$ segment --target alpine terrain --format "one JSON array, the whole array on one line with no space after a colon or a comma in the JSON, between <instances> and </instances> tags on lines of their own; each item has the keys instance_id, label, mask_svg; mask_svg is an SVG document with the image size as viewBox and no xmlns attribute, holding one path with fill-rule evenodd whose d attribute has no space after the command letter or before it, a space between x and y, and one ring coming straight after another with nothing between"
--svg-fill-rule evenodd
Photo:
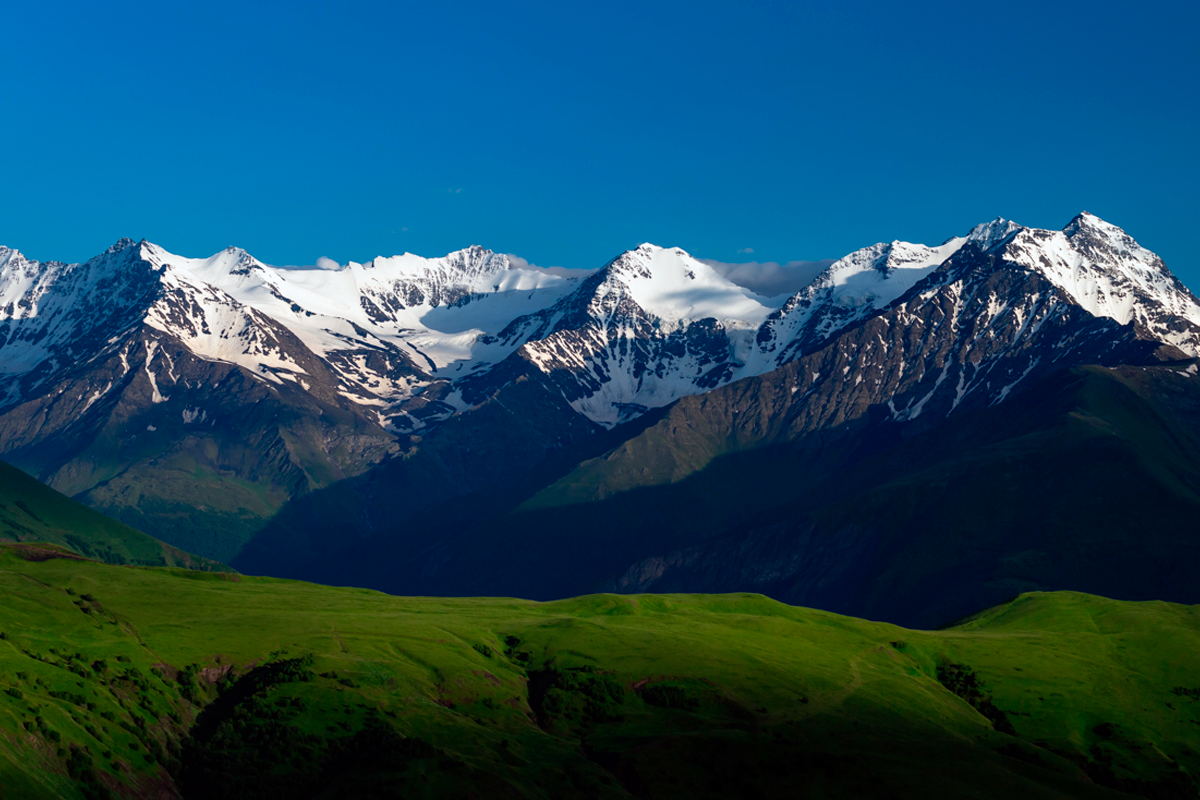
<instances>
[{"instance_id":1,"label":"alpine terrain","mask_svg":"<svg viewBox=\"0 0 1200 800\"><path fill-rule=\"evenodd\" d=\"M273 268L232 247L208 259L184 259L150 243L124 240L84 264L41 263L0 248L0 452L6 460L97 510L189 551L253 572L425 594L503 594L546 599L592 591L760 591L781 599L908 624L937 624L1026 590L1068 588L1126 598L1200 602L1193 575L1200 555L1187 523L1200 508L1200 453L1197 429L1200 304L1159 259L1119 228L1084 212L1059 231L1032 229L999 218L934 247L900 242L872 245L836 261L797 294L761 297L680 249L640 245L593 272L570 278L475 246L434 260L408 254L330 269Z\"/></svg>"}]
</instances>

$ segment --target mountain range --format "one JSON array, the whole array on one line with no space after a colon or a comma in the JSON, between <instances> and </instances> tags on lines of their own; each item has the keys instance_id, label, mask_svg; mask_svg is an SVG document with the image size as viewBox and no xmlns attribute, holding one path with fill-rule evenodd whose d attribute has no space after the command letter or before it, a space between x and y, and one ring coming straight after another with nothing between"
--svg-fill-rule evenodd
<instances>
[{"instance_id":1,"label":"mountain range","mask_svg":"<svg viewBox=\"0 0 1200 800\"><path fill-rule=\"evenodd\" d=\"M61 492L177 547L251 572L425 594L501 594L550 599L602 588L620 591L755 590L786 600L906 624L936 624L1026 590L1068 588L1133 599L1200 600L1192 575L1200 560L1189 526L1200 503L1200 444L1196 436L1200 303L1156 256L1119 228L1085 212L1056 232L996 219L934 247L895 241L873 245L834 261L798 293L764 298L680 249L643 245L575 278L474 246L434 260L408 254L326 269L275 268L233 247L206 260L178 257L151 243L125 240L81 265L34 261L0 247L0 456Z\"/></svg>"}]
</instances>

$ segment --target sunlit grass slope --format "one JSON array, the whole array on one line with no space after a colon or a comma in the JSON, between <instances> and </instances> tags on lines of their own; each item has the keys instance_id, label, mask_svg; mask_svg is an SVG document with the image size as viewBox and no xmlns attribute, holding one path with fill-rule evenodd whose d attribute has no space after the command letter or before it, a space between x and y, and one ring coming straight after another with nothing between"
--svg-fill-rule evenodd
<instances>
[{"instance_id":1,"label":"sunlit grass slope","mask_svg":"<svg viewBox=\"0 0 1200 800\"><path fill-rule=\"evenodd\" d=\"M197 569L226 568L220 563L185 552L158 540L74 501L7 463L0 462L0 541L33 542L48 542L60 545L77 553L111 563L172 566L179 566Z\"/></svg>"},{"instance_id":2,"label":"sunlit grass slope","mask_svg":"<svg viewBox=\"0 0 1200 800\"><path fill-rule=\"evenodd\" d=\"M205 797L895 797L1194 797L1191 775L1200 774L1200 609L1159 603L1123 603L1080 594L1030 594L942 631L921 632L780 604L757 595L590 596L548 603L503 599L402 598L366 591L217 573L111 566L69 557L61 550L10 544L0 550L0 797L172 796Z\"/></svg>"}]
</instances>

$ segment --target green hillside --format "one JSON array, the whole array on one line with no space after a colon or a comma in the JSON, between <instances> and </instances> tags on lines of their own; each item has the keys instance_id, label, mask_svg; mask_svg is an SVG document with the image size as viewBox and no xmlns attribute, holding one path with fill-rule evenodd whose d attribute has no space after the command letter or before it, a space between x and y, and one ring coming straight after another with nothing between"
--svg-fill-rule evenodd
<instances>
[{"instance_id":1,"label":"green hillside","mask_svg":"<svg viewBox=\"0 0 1200 800\"><path fill-rule=\"evenodd\" d=\"M0 541L25 542L47 542L59 545L81 555L111 563L159 566L177 566L192 569L226 569L223 565L211 560L193 555L153 538L70 499L9 464L0 461Z\"/></svg>"},{"instance_id":2,"label":"green hillside","mask_svg":"<svg viewBox=\"0 0 1200 800\"><path fill-rule=\"evenodd\" d=\"M1200 775L1200 608L1157 603L1123 603L1081 594L1029 594L942 631L921 632L780 604L758 595L598 595L548 603L503 599L400 598L367 591L227 574L103 565L49 546L0 546L0 797L182 796L187 798L292 797L726 798L731 797L1197 797L1192 775Z\"/></svg>"}]
</instances>

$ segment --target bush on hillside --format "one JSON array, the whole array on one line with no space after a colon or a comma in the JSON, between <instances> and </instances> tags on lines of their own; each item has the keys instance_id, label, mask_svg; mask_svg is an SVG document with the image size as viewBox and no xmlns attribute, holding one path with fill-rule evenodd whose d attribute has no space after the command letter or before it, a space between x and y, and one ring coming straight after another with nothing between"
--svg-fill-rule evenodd
<instances>
[{"instance_id":1,"label":"bush on hillside","mask_svg":"<svg viewBox=\"0 0 1200 800\"><path fill-rule=\"evenodd\" d=\"M984 684L974 670L963 664L947 661L939 664L937 668L937 680L947 689L967 702L992 723L994 730L1016 736L1015 730L1004 711L996 706L990 694L986 693Z\"/></svg>"}]
</instances>

